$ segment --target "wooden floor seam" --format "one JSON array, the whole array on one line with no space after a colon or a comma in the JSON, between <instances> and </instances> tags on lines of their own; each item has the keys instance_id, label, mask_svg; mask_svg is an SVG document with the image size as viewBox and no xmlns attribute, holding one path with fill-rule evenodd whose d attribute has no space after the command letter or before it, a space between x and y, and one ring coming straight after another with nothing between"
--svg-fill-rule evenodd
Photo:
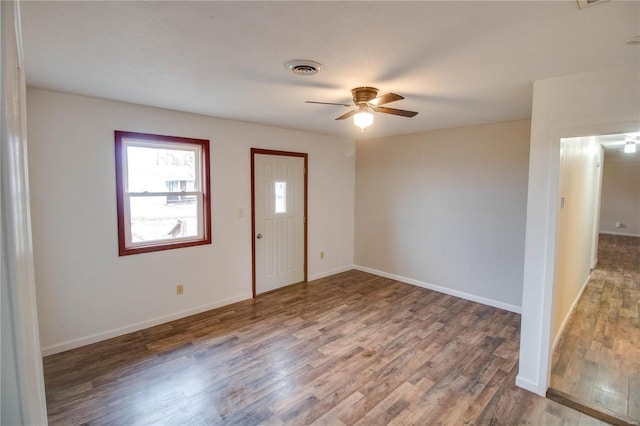
<instances>
[{"instance_id":1,"label":"wooden floor seam","mask_svg":"<svg viewBox=\"0 0 640 426\"><path fill-rule=\"evenodd\" d=\"M590 416L615 426L638 426L638 421L616 412L610 410L602 406L596 405L592 402L586 401L566 393L553 388L549 388L546 394L548 398L566 406L573 408Z\"/></svg>"},{"instance_id":2,"label":"wooden floor seam","mask_svg":"<svg viewBox=\"0 0 640 426\"><path fill-rule=\"evenodd\" d=\"M614 414L637 423L640 419L640 237L600 234L598 248L598 263L592 271L581 296L553 353L552 360L550 387L596 409L601 406L603 412Z\"/></svg>"}]
</instances>

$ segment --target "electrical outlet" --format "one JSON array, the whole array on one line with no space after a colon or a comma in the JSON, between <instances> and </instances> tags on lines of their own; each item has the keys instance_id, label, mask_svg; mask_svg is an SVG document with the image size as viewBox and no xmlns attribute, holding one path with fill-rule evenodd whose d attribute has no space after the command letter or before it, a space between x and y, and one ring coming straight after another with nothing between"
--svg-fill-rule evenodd
<instances>
[{"instance_id":1,"label":"electrical outlet","mask_svg":"<svg viewBox=\"0 0 640 426\"><path fill-rule=\"evenodd\" d=\"M184 289L183 284L178 284L176 287L176 294L178 295L182 295L184 291Z\"/></svg>"},{"instance_id":2,"label":"electrical outlet","mask_svg":"<svg viewBox=\"0 0 640 426\"><path fill-rule=\"evenodd\" d=\"M321 251L320 254L320 259L324 259L324 251Z\"/></svg>"}]
</instances>

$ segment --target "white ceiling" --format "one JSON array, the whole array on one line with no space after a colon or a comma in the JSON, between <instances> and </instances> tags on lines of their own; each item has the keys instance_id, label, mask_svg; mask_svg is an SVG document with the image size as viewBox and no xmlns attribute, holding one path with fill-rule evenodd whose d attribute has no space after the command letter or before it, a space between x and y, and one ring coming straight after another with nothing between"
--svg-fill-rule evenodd
<instances>
[{"instance_id":1,"label":"white ceiling","mask_svg":"<svg viewBox=\"0 0 640 426\"><path fill-rule=\"evenodd\" d=\"M22 2L23 35L28 85L37 87L356 139L411 133L433 129L528 118L531 112L533 80L640 62L640 46L625 45L625 40L640 33L640 2L614 0L580 10L574 0L565 1L497 2L476 1L382 2L290 2ZM337 121L333 119L347 111L345 107L305 104L305 100L350 103L350 88L364 85L378 87L381 93L394 92L407 97L389 107L419 111L417 117L409 118L376 114L376 122L363 136L350 120ZM325 65L324 71L314 76L295 76L283 67L286 62L296 59L312 59Z\"/></svg>"}]
</instances>

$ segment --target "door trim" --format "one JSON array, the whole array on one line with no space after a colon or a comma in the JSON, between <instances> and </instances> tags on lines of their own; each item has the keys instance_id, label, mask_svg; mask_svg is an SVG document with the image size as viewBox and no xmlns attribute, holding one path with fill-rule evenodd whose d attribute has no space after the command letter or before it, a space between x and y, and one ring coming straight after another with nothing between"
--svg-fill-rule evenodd
<instances>
[{"instance_id":1,"label":"door trim","mask_svg":"<svg viewBox=\"0 0 640 426\"><path fill-rule=\"evenodd\" d=\"M296 157L301 157L304 161L304 182L303 235L303 261L304 282L307 282L307 229L308 207L308 154L304 153L263 149L257 148L251 148L251 226L252 248L252 297L256 298L256 235L255 230L256 226L255 221L255 157L257 154L281 156Z\"/></svg>"}]
</instances>

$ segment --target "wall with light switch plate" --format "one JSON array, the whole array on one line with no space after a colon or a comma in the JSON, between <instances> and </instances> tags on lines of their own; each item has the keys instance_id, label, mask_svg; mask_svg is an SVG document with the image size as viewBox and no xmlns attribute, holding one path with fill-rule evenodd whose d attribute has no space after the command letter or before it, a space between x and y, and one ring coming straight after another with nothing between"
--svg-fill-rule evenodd
<instances>
[{"instance_id":1,"label":"wall with light switch plate","mask_svg":"<svg viewBox=\"0 0 640 426\"><path fill-rule=\"evenodd\" d=\"M557 249L552 330L553 341L555 346L587 282L591 268L595 262L595 256L597 243L598 215L602 177L603 149L595 138L587 137L561 139L559 184L560 206L558 214Z\"/></svg>"},{"instance_id":2,"label":"wall with light switch plate","mask_svg":"<svg viewBox=\"0 0 640 426\"><path fill-rule=\"evenodd\" d=\"M351 140L106 100L29 88L27 96L29 162L36 280L41 342L45 354L54 353L224 305L251 297L251 240L250 147L309 153L308 224L308 279L312 279L351 269L353 262L353 227L354 215L355 143ZM211 142L212 244L122 257L118 257L115 191L114 130L121 130L207 139ZM176 296L177 284L183 284L184 295ZM326 254L323 260L317 255L322 249Z\"/></svg>"},{"instance_id":3,"label":"wall with light switch plate","mask_svg":"<svg viewBox=\"0 0 640 426\"><path fill-rule=\"evenodd\" d=\"M519 372L515 382L520 386L542 396L546 394L549 381L552 341L554 280L557 263L556 259L557 223L560 200L559 194L560 142L562 138L633 132L640 130L640 70L638 64L628 66L614 66L600 70L535 81L533 88L530 159L522 307L521 344L520 349Z\"/></svg>"}]
</instances>

